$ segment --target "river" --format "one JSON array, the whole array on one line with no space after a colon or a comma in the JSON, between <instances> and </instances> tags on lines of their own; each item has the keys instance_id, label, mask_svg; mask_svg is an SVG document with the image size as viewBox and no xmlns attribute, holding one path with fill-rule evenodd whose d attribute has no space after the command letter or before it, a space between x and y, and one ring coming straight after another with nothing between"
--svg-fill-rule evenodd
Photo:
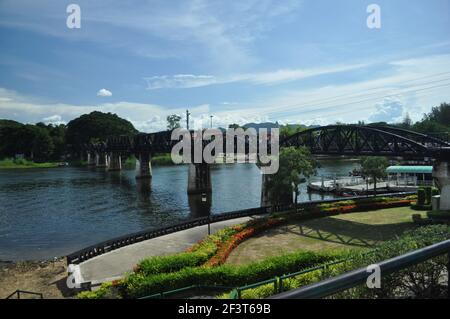
<instances>
[{"instance_id":1,"label":"river","mask_svg":"<svg viewBox=\"0 0 450 319\"><path fill-rule=\"evenodd\" d=\"M137 182L133 170L111 173L98 169L68 167L47 169L0 170L0 260L7 261L48 259L57 256L63 256L95 243L132 232L164 226L209 214L208 209L198 205L198 200L189 200L186 192L187 186L187 165L176 166L154 167L151 186ZM251 164L213 165L211 172L213 191L210 201L210 214L219 214L235 210L260 206L261 175L257 167ZM339 160L320 161L319 175L346 174L358 165L355 161ZM333 197L333 195L308 194L304 184L298 201L314 200Z\"/></svg>"}]
</instances>

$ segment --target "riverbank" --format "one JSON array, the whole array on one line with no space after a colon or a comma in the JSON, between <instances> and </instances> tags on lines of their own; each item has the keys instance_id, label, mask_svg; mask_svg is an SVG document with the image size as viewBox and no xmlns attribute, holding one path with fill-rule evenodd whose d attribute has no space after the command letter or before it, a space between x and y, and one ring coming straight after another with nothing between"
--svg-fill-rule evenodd
<instances>
[{"instance_id":1,"label":"riverbank","mask_svg":"<svg viewBox=\"0 0 450 319\"><path fill-rule=\"evenodd\" d=\"M66 284L67 270L65 258L48 261L26 261L14 263L12 262L0 262L0 299L4 299L17 290L23 290L33 292L42 293L44 298L49 299L58 299L72 297L72 292L67 288Z\"/></svg>"},{"instance_id":2,"label":"riverbank","mask_svg":"<svg viewBox=\"0 0 450 319\"><path fill-rule=\"evenodd\" d=\"M59 163L53 162L48 162L38 163L31 161L30 161L23 159L2 159L4 160L0 160L0 169L18 169L39 168L54 168L59 166Z\"/></svg>"}]
</instances>

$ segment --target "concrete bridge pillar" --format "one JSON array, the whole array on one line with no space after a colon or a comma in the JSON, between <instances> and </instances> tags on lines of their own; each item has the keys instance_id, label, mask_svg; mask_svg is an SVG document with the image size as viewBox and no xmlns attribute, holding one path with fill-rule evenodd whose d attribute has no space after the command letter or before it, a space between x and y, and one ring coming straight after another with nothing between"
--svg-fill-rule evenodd
<instances>
[{"instance_id":1,"label":"concrete bridge pillar","mask_svg":"<svg viewBox=\"0 0 450 319\"><path fill-rule=\"evenodd\" d=\"M96 167L101 168L106 168L108 165L108 161L107 154L103 152L97 152L96 155Z\"/></svg>"},{"instance_id":2,"label":"concrete bridge pillar","mask_svg":"<svg viewBox=\"0 0 450 319\"><path fill-rule=\"evenodd\" d=\"M270 198L270 194L268 188L268 184L270 180L270 176L272 176L267 174L262 174L261 193L261 207L265 207L273 205L272 204Z\"/></svg>"},{"instance_id":3,"label":"concrete bridge pillar","mask_svg":"<svg viewBox=\"0 0 450 319\"><path fill-rule=\"evenodd\" d=\"M188 194L201 194L205 193L207 194L212 192L211 180L210 173L210 169L209 164L205 163L199 164L189 164L188 179L188 191L187 189Z\"/></svg>"},{"instance_id":4,"label":"concrete bridge pillar","mask_svg":"<svg viewBox=\"0 0 450 319\"><path fill-rule=\"evenodd\" d=\"M108 158L108 171L120 171L122 168L121 156L120 153L112 152L111 152Z\"/></svg>"},{"instance_id":5,"label":"concrete bridge pillar","mask_svg":"<svg viewBox=\"0 0 450 319\"><path fill-rule=\"evenodd\" d=\"M261 193L261 207L274 206L272 205L281 204L292 204L294 201L292 192L287 191L280 195L276 204L271 201L271 196L268 185L271 179L272 175L270 174L262 174Z\"/></svg>"},{"instance_id":6,"label":"concrete bridge pillar","mask_svg":"<svg viewBox=\"0 0 450 319\"><path fill-rule=\"evenodd\" d=\"M440 190L440 210L450 211L450 161L439 161L434 164L433 170L433 177L435 180L437 185Z\"/></svg>"},{"instance_id":7,"label":"concrete bridge pillar","mask_svg":"<svg viewBox=\"0 0 450 319\"><path fill-rule=\"evenodd\" d=\"M136 165L136 179L150 179L152 178L151 157L149 153L141 153L135 158L137 158Z\"/></svg>"},{"instance_id":8,"label":"concrete bridge pillar","mask_svg":"<svg viewBox=\"0 0 450 319\"><path fill-rule=\"evenodd\" d=\"M96 157L95 153L91 152L87 152L87 165L90 166L95 166L96 164Z\"/></svg>"}]
</instances>

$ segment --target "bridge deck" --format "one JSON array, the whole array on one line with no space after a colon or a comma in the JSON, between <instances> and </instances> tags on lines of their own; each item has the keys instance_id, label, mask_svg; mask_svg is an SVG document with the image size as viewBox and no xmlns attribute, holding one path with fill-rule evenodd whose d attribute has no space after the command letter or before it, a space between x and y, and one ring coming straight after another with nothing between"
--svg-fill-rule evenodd
<instances>
[{"instance_id":1,"label":"bridge deck","mask_svg":"<svg viewBox=\"0 0 450 319\"><path fill-rule=\"evenodd\" d=\"M203 225L148 240L123 247L119 249L97 256L78 265L82 278L82 282L90 282L94 285L103 282L121 278L127 272L131 271L138 262L147 257L178 253L184 251L199 241L207 235L208 231L208 225ZM212 233L229 226L239 224L261 216L255 217L244 217L210 224Z\"/></svg>"}]
</instances>

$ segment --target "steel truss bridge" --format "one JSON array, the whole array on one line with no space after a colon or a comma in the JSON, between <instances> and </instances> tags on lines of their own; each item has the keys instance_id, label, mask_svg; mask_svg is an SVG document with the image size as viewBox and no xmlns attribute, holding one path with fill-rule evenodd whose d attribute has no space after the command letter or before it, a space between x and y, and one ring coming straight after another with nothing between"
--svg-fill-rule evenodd
<instances>
[{"instance_id":1,"label":"steel truss bridge","mask_svg":"<svg viewBox=\"0 0 450 319\"><path fill-rule=\"evenodd\" d=\"M450 159L450 142L432 136L390 126L352 125L334 125L309 129L295 134L280 141L280 147L307 147L313 155L372 156L402 157L409 159L420 159L427 158ZM177 140L171 140L171 130L147 134L139 134L132 136L117 136L109 137L105 143L82 145L84 150L90 152L105 152L136 155L145 152L150 154L163 153L170 153ZM226 133L223 137L223 149L226 150ZM245 153L249 150L247 139ZM205 140L205 144L210 142Z\"/></svg>"}]
</instances>

